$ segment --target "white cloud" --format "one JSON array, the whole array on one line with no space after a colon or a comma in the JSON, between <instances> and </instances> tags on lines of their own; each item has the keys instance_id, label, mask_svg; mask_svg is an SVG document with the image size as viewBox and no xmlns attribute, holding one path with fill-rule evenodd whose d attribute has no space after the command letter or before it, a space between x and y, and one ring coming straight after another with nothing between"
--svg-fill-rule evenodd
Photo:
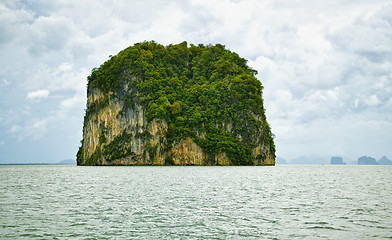
<instances>
[{"instance_id":1,"label":"white cloud","mask_svg":"<svg viewBox=\"0 0 392 240\"><path fill-rule=\"evenodd\" d=\"M13 125L10 130L11 133L17 133L21 128L21 127L17 125Z\"/></svg>"},{"instance_id":2,"label":"white cloud","mask_svg":"<svg viewBox=\"0 0 392 240\"><path fill-rule=\"evenodd\" d=\"M371 97L365 99L365 102L368 106L373 107L379 105L381 102L379 98L375 95L374 95L370 96Z\"/></svg>"},{"instance_id":3,"label":"white cloud","mask_svg":"<svg viewBox=\"0 0 392 240\"><path fill-rule=\"evenodd\" d=\"M45 89L40 90L34 91L27 93L26 99L28 100L39 101L39 100L47 98L49 95L49 91Z\"/></svg>"},{"instance_id":4,"label":"white cloud","mask_svg":"<svg viewBox=\"0 0 392 240\"><path fill-rule=\"evenodd\" d=\"M23 9L11 9L6 6L7 5L0 4L0 43L5 44L11 41L17 37L17 35L21 29L21 24L32 21L33 17L30 11Z\"/></svg>"},{"instance_id":5,"label":"white cloud","mask_svg":"<svg viewBox=\"0 0 392 240\"><path fill-rule=\"evenodd\" d=\"M1 78L0 85L2 87L6 87L10 85L10 83L7 79L3 78L2 80Z\"/></svg>"},{"instance_id":6,"label":"white cloud","mask_svg":"<svg viewBox=\"0 0 392 240\"><path fill-rule=\"evenodd\" d=\"M48 119L31 119L30 121L26 121L23 126L17 125L13 125L10 130L10 133L17 138L17 141L20 142L26 140L37 140L41 138L47 133L48 127Z\"/></svg>"}]
</instances>

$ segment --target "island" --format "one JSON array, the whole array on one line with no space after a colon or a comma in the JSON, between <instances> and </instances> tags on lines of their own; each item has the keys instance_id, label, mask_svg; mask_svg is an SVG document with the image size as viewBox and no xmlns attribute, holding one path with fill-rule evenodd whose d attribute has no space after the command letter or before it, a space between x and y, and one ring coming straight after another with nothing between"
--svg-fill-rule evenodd
<instances>
[{"instance_id":1,"label":"island","mask_svg":"<svg viewBox=\"0 0 392 240\"><path fill-rule=\"evenodd\" d=\"M381 157L378 161L378 164L381 165L392 165L392 161L385 156Z\"/></svg>"},{"instance_id":2,"label":"island","mask_svg":"<svg viewBox=\"0 0 392 240\"><path fill-rule=\"evenodd\" d=\"M93 69L87 83L87 103L83 126L83 138L77 154L77 165L275 165L275 148L273 136L266 118L262 95L263 86L255 76L258 72L247 65L247 60L220 44L212 45L190 45L186 42L164 46L153 41L145 42L132 45L111 57L99 67Z\"/></svg>"},{"instance_id":3,"label":"island","mask_svg":"<svg viewBox=\"0 0 392 240\"><path fill-rule=\"evenodd\" d=\"M358 160L358 165L379 165L375 158L366 156L361 156L363 157L359 157Z\"/></svg>"},{"instance_id":4,"label":"island","mask_svg":"<svg viewBox=\"0 0 392 240\"><path fill-rule=\"evenodd\" d=\"M331 157L330 164L333 165L344 165L347 163L343 162L343 158L338 156L333 156L335 157Z\"/></svg>"}]
</instances>

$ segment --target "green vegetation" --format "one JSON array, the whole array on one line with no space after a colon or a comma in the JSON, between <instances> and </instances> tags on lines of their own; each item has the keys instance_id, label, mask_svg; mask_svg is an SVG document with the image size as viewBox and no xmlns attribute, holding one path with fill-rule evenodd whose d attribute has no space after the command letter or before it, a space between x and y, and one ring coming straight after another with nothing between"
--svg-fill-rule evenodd
<instances>
[{"instance_id":1,"label":"green vegetation","mask_svg":"<svg viewBox=\"0 0 392 240\"><path fill-rule=\"evenodd\" d=\"M81 144L80 148L79 148L77 153L76 156L77 161L77 165L81 165L82 163L84 153L83 152L83 142L85 141L81 140Z\"/></svg>"},{"instance_id":2,"label":"green vegetation","mask_svg":"<svg viewBox=\"0 0 392 240\"><path fill-rule=\"evenodd\" d=\"M148 121L155 119L164 119L168 125L166 136L169 150L175 141L190 137L207 152L213 154L225 151L233 164L244 165L252 164L251 154L256 142L255 136L262 136L264 142L270 144L272 152L275 151L274 144L270 128L265 118L262 95L262 84L255 78L256 71L247 66L247 61L219 44L214 46L189 45L185 42L175 45L163 46L153 41L136 44L113 56L99 67L94 69L88 79L88 92L95 88L100 89L106 97L92 104L86 111L86 117L96 112L101 108L109 103L109 96L117 98L125 104L121 114L125 113L127 108L133 108L135 102L142 105L146 110L146 116ZM113 159L130 155L126 138L131 137L126 134L122 134L102 149L102 153ZM125 85L129 86L128 90L124 90ZM96 158L100 151L92 156ZM204 137L199 137L202 132Z\"/></svg>"},{"instance_id":3,"label":"green vegetation","mask_svg":"<svg viewBox=\"0 0 392 240\"><path fill-rule=\"evenodd\" d=\"M102 154L106 156L107 160L111 161L119 158L123 158L124 157L132 154L130 142L131 142L131 134L130 134L125 131L124 132L113 139L109 144L104 146L102 152Z\"/></svg>"},{"instance_id":4,"label":"green vegetation","mask_svg":"<svg viewBox=\"0 0 392 240\"><path fill-rule=\"evenodd\" d=\"M107 94L104 98L94 102L88 107L86 111L86 115L88 116L99 111L99 109L102 109L108 105L109 105L109 97Z\"/></svg>"}]
</instances>

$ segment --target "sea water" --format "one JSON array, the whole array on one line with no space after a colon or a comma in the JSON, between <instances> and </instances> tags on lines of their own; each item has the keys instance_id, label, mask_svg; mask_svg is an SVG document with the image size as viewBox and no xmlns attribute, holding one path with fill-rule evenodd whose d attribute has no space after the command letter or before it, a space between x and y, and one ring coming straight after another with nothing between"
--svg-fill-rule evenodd
<instances>
[{"instance_id":1,"label":"sea water","mask_svg":"<svg viewBox=\"0 0 392 240\"><path fill-rule=\"evenodd\" d=\"M29 166L0 166L0 239L260 239L373 239L392 238L392 166L322 166L280 165L273 167L95 167L31 165Z\"/></svg>"}]
</instances>

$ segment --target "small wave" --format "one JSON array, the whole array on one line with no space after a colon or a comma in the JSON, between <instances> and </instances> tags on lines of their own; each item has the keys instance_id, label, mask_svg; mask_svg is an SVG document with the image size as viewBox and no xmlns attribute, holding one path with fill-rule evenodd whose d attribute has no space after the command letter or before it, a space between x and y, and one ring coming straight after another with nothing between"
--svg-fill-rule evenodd
<instances>
[{"instance_id":1,"label":"small wave","mask_svg":"<svg viewBox=\"0 0 392 240\"><path fill-rule=\"evenodd\" d=\"M43 238L43 235L39 234L25 233L20 235L22 237L30 238L28 239L35 238Z\"/></svg>"},{"instance_id":2,"label":"small wave","mask_svg":"<svg viewBox=\"0 0 392 240\"><path fill-rule=\"evenodd\" d=\"M346 231L345 229L333 227L331 226L310 226L312 227L307 227L307 229L322 229L333 230L342 231Z\"/></svg>"},{"instance_id":3,"label":"small wave","mask_svg":"<svg viewBox=\"0 0 392 240\"><path fill-rule=\"evenodd\" d=\"M73 227L78 226L84 226L88 224L84 222L79 222L77 223L73 223L69 226Z\"/></svg>"},{"instance_id":4,"label":"small wave","mask_svg":"<svg viewBox=\"0 0 392 240\"><path fill-rule=\"evenodd\" d=\"M330 223L324 222L306 222L303 224L320 224L323 225L328 224Z\"/></svg>"}]
</instances>

